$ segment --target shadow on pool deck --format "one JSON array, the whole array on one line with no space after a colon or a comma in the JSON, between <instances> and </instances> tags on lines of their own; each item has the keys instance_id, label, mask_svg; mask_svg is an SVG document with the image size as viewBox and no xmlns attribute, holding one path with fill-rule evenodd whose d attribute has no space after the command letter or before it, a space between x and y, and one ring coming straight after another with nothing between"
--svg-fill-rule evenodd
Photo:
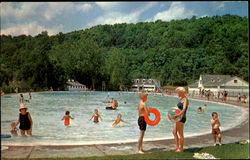
<instances>
[{"instance_id":1,"label":"shadow on pool deck","mask_svg":"<svg viewBox=\"0 0 250 160\"><path fill-rule=\"evenodd\" d=\"M116 155L120 155L137 154L137 142L133 142L131 143L102 144L84 145L53 146L10 146L6 145L1 147L1 158L49 158L66 157L64 158L73 157L88 157L95 156ZM222 132L222 143L225 144L236 142L243 140L249 139L249 118L246 118L241 124L231 129ZM169 139L167 140L149 141L143 142L143 147L146 153L168 151L174 149L174 139ZM213 146L213 139L211 134L200 135L202 136L189 137L185 138L185 142L184 147L185 149L190 148L197 148L209 146ZM246 109L249 117L249 108L248 104L237 104L237 106L242 107Z\"/></svg>"}]
</instances>

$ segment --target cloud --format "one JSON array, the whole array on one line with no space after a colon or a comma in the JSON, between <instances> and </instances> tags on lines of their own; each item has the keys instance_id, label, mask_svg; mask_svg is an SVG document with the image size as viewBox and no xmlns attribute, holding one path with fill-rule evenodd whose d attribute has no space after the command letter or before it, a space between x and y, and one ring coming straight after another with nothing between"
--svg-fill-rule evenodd
<instances>
[{"instance_id":1,"label":"cloud","mask_svg":"<svg viewBox=\"0 0 250 160\"><path fill-rule=\"evenodd\" d=\"M80 11L87 11L91 9L92 7L90 4L86 3L81 4L77 4L72 2L30 2L14 3L6 2L1 4L1 18L13 18L18 21L32 17L44 18L45 20L50 21L66 12L72 14L75 10Z\"/></svg>"},{"instance_id":2,"label":"cloud","mask_svg":"<svg viewBox=\"0 0 250 160\"><path fill-rule=\"evenodd\" d=\"M76 8L79 12L80 11L86 12L92 9L93 8L91 4L86 4L88 3L76 6Z\"/></svg>"},{"instance_id":3,"label":"cloud","mask_svg":"<svg viewBox=\"0 0 250 160\"><path fill-rule=\"evenodd\" d=\"M19 25L7 28L8 29L1 29L1 34L16 36L22 34L34 36L40 33L45 30L48 31L48 35L54 35L58 33L63 30L63 26L62 25L58 25L57 28L48 28L40 25L36 22L31 22L33 23Z\"/></svg>"},{"instance_id":4,"label":"cloud","mask_svg":"<svg viewBox=\"0 0 250 160\"><path fill-rule=\"evenodd\" d=\"M1 11L1 34L10 34L14 35L25 34L35 35L41 33L42 30L48 30L49 34L56 33L60 28L63 32L67 28L69 28L67 23L76 15L80 13L77 12L86 12L92 9L92 5L88 3L61 2L8 2L0 3ZM71 29L67 29L68 31Z\"/></svg>"},{"instance_id":5,"label":"cloud","mask_svg":"<svg viewBox=\"0 0 250 160\"><path fill-rule=\"evenodd\" d=\"M28 3L18 3L18 5L14 6L13 3L6 2L2 2L1 5L1 18L9 17L12 18L18 18L16 19L22 18L35 14L36 9L41 5L40 3L36 3L32 2Z\"/></svg>"},{"instance_id":6,"label":"cloud","mask_svg":"<svg viewBox=\"0 0 250 160\"><path fill-rule=\"evenodd\" d=\"M206 15L201 15L200 18L208 17L210 15L204 14Z\"/></svg>"},{"instance_id":7,"label":"cloud","mask_svg":"<svg viewBox=\"0 0 250 160\"><path fill-rule=\"evenodd\" d=\"M104 10L108 10L113 9L117 7L123 3L121 2L95 2L97 6L98 6Z\"/></svg>"},{"instance_id":8,"label":"cloud","mask_svg":"<svg viewBox=\"0 0 250 160\"><path fill-rule=\"evenodd\" d=\"M214 10L223 10L225 6L225 2L212 2L212 7L213 5Z\"/></svg>"},{"instance_id":9,"label":"cloud","mask_svg":"<svg viewBox=\"0 0 250 160\"><path fill-rule=\"evenodd\" d=\"M148 10L153 7L158 3L155 2L150 2L143 6L144 7L137 8L133 11L129 13L124 13L118 12L112 11L114 12L108 12L105 14L96 18L95 20L87 25L89 27L94 25L103 24L108 24L125 23L132 23L137 22L142 13ZM112 3L110 2L104 2L107 3ZM100 3L102 2L97 2ZM104 3L103 1L102 3Z\"/></svg>"},{"instance_id":10,"label":"cloud","mask_svg":"<svg viewBox=\"0 0 250 160\"><path fill-rule=\"evenodd\" d=\"M53 19L57 16L60 15L67 10L71 10L74 9L74 4L71 2L48 2L50 3L46 3L46 9L44 10L42 14L45 19L49 21Z\"/></svg>"},{"instance_id":11,"label":"cloud","mask_svg":"<svg viewBox=\"0 0 250 160\"><path fill-rule=\"evenodd\" d=\"M153 19L155 20L153 21L160 19L165 21L169 21L175 19L180 19L189 18L193 16L194 14L192 10L187 10L182 2L172 2L172 3L169 9L165 11L160 12L155 15Z\"/></svg>"}]
</instances>

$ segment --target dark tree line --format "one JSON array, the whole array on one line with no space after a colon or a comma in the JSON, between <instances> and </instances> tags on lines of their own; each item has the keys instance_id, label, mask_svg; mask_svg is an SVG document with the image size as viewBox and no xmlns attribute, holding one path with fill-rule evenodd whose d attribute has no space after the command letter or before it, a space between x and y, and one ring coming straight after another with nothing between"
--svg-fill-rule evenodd
<instances>
[{"instance_id":1,"label":"dark tree line","mask_svg":"<svg viewBox=\"0 0 250 160\"><path fill-rule=\"evenodd\" d=\"M186 19L180 20L173 20L169 22L158 20L154 22L141 22L133 24L98 25L88 29L66 33L67 34L60 33L54 36L48 36L47 32L45 31L35 36L20 35L15 37L3 35L1 37L1 57L0 82L3 89L18 87L22 89L29 88L36 90L41 90L52 87L56 90L64 90L67 79L75 79L81 83L86 84L88 88L94 88L100 91L104 80L106 84L106 89L111 90L128 89L131 84L131 79L136 78L155 78L161 80L162 85L187 85L197 80L200 74L225 74L238 76L248 81L248 18L231 15L218 16Z\"/></svg>"}]
</instances>

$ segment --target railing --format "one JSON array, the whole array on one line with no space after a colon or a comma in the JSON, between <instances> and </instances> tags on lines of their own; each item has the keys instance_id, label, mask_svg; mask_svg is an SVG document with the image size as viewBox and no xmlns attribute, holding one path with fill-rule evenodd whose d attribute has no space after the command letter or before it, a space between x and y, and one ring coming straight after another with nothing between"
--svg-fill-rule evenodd
<instances>
[{"instance_id":1,"label":"railing","mask_svg":"<svg viewBox=\"0 0 250 160\"><path fill-rule=\"evenodd\" d=\"M153 79L153 82L156 86L157 90L161 91L162 92L163 92L162 88L161 88L159 83Z\"/></svg>"}]
</instances>

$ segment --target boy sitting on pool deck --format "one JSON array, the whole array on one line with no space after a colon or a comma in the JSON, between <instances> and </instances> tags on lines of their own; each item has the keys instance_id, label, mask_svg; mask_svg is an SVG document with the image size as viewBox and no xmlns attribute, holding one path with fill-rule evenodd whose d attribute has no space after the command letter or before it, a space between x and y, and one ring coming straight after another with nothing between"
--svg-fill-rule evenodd
<instances>
[{"instance_id":1,"label":"boy sitting on pool deck","mask_svg":"<svg viewBox=\"0 0 250 160\"><path fill-rule=\"evenodd\" d=\"M140 130L140 136L138 140L138 153L143 154L144 152L142 148L142 145L143 139L146 129L147 124L146 123L144 118L144 114L145 112L148 116L149 115L148 110L148 109L145 102L147 101L147 97L148 95L143 92L140 95L140 100L138 106L138 114L139 118L138 119L138 123Z\"/></svg>"},{"instance_id":2,"label":"boy sitting on pool deck","mask_svg":"<svg viewBox=\"0 0 250 160\"><path fill-rule=\"evenodd\" d=\"M211 122L212 129L212 133L214 141L214 146L216 146L216 141L218 135L219 143L220 147L222 145L221 142L221 135L219 127L220 127L220 121L218 119L218 113L214 112L212 114L212 118L210 122Z\"/></svg>"},{"instance_id":3,"label":"boy sitting on pool deck","mask_svg":"<svg viewBox=\"0 0 250 160\"><path fill-rule=\"evenodd\" d=\"M121 121L126 123L129 124L129 123L121 119L122 117L121 113L120 115L119 113L117 117L115 120L111 120L115 122L112 124L113 127L119 124Z\"/></svg>"}]
</instances>

